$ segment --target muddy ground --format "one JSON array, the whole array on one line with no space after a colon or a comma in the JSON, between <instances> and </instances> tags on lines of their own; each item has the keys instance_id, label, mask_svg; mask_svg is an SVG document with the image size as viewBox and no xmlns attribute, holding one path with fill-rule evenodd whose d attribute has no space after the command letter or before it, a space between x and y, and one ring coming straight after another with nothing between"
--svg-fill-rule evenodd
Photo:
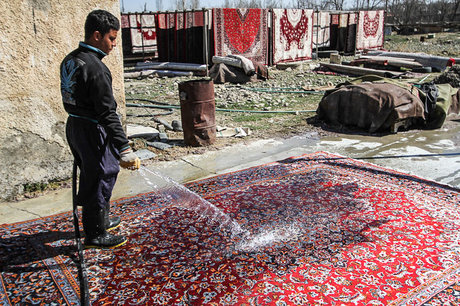
<instances>
[{"instance_id":1,"label":"muddy ground","mask_svg":"<svg viewBox=\"0 0 460 306\"><path fill-rule=\"evenodd\" d=\"M321 61L329 62L328 58L303 63L299 65L282 70L275 67L269 67L270 80L241 84L215 84L215 98L216 108L229 110L216 112L216 123L218 127L235 128L239 127L248 128L252 132L249 136L238 138L233 137L217 138L216 144L206 147L188 147L183 144L183 135L179 132L167 131L169 142L175 146L166 150L160 150L147 146L145 141L137 138L134 142L134 148L139 149L146 148L158 155L154 159L144 162L148 164L160 160L173 160L188 154L201 154L208 150L215 150L232 144L266 138L285 138L295 135L313 131L321 135L332 135L344 132L364 133L361 131L353 131L346 127L336 128L329 127L316 119L316 111L318 104L322 97L324 88L333 87L351 78L346 76L318 74L313 71ZM159 105L145 101L139 101L130 99L142 99L179 106L178 83L201 77L190 77L162 78L154 77L138 80L126 80L125 85L127 103L134 103L150 105ZM460 57L460 33L436 33L434 37L421 42L420 36L427 38L427 35L413 35L409 36L393 35L386 37L385 48L390 51L421 52L441 56ZM180 120L180 109L174 109L172 114L165 115L166 109L137 108L127 107L127 122L147 126L158 127L158 123L151 118L154 116L169 123L175 120ZM431 73L425 81L436 78L440 73ZM458 124L456 121L448 120L445 125ZM291 113L273 113L273 111L286 111ZM354 58L349 56L341 59L350 60ZM304 92L317 88L317 92ZM408 82L414 82L418 79L409 79ZM459 119L454 116L449 119ZM245 109L249 112L240 112ZM257 113L261 111L266 113Z\"/></svg>"}]
</instances>

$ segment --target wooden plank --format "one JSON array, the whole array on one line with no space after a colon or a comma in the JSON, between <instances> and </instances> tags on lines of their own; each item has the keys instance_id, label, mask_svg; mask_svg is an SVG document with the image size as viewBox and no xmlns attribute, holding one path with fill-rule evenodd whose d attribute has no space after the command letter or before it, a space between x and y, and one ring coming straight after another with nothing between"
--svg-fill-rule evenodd
<instances>
[{"instance_id":1,"label":"wooden plank","mask_svg":"<svg viewBox=\"0 0 460 306\"><path fill-rule=\"evenodd\" d=\"M135 69L138 70L169 70L190 71L197 71L206 72L207 66L203 64L184 63L168 62L139 62L138 64L137 62Z\"/></svg>"},{"instance_id":2,"label":"wooden plank","mask_svg":"<svg viewBox=\"0 0 460 306\"><path fill-rule=\"evenodd\" d=\"M395 77L404 74L404 72L398 72L385 70L381 70L351 66L336 64L334 64L320 63L320 66L323 66L335 72L336 72L353 75L358 76L367 75L371 74L380 76L385 77Z\"/></svg>"},{"instance_id":3,"label":"wooden plank","mask_svg":"<svg viewBox=\"0 0 460 306\"><path fill-rule=\"evenodd\" d=\"M373 50L369 50L365 55L384 56L400 58L409 59L413 59L417 62L421 63L425 67L430 67L434 68L438 71L444 71L449 63L451 58L449 57L436 56L422 53L395 52L387 51ZM459 58L452 58L458 63Z\"/></svg>"},{"instance_id":4,"label":"wooden plank","mask_svg":"<svg viewBox=\"0 0 460 306\"><path fill-rule=\"evenodd\" d=\"M144 78L152 76L167 77L194 76L193 72L189 71L183 71L161 70L142 70L144 71L130 72L125 72L124 74L124 78L128 79L139 78Z\"/></svg>"},{"instance_id":5,"label":"wooden plank","mask_svg":"<svg viewBox=\"0 0 460 306\"><path fill-rule=\"evenodd\" d=\"M416 68L422 68L423 66L422 64L415 61L415 59L405 59L388 57L380 56L360 56L360 58L359 59L375 61L375 63L383 63L387 65L395 66L395 67Z\"/></svg>"}]
</instances>

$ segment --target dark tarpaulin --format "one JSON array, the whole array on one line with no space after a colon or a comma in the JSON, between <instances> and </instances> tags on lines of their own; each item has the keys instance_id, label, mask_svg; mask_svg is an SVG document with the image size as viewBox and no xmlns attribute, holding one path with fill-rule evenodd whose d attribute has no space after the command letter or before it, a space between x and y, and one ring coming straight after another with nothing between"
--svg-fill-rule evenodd
<instances>
[{"instance_id":1,"label":"dark tarpaulin","mask_svg":"<svg viewBox=\"0 0 460 306\"><path fill-rule=\"evenodd\" d=\"M319 118L335 125L343 125L352 126L368 130L371 133L378 131L388 131L393 124L401 120L411 118L424 120L424 104L418 96L418 90L404 85L398 85L395 81L373 83L363 82L365 77L356 79L355 84L349 83L327 92L320 102L317 112ZM376 80L382 80L382 78L376 77L372 77Z\"/></svg>"}]
</instances>

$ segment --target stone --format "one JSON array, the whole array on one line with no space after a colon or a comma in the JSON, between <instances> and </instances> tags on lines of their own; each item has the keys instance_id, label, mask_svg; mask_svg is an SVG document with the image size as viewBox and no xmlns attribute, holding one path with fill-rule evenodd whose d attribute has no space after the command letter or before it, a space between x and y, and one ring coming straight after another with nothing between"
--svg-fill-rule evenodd
<instances>
[{"instance_id":1,"label":"stone","mask_svg":"<svg viewBox=\"0 0 460 306\"><path fill-rule=\"evenodd\" d=\"M160 141L165 142L168 140L168 137L166 133L159 133L159 134L158 136Z\"/></svg>"},{"instance_id":2,"label":"stone","mask_svg":"<svg viewBox=\"0 0 460 306\"><path fill-rule=\"evenodd\" d=\"M173 120L171 124L173 128L173 131L180 132L184 131L183 130L181 121L177 120Z\"/></svg>"},{"instance_id":3,"label":"stone","mask_svg":"<svg viewBox=\"0 0 460 306\"><path fill-rule=\"evenodd\" d=\"M166 131L166 129L164 125L163 124L159 124L158 123L157 128L160 134L161 133L165 133Z\"/></svg>"},{"instance_id":4,"label":"stone","mask_svg":"<svg viewBox=\"0 0 460 306\"><path fill-rule=\"evenodd\" d=\"M142 149L135 152L135 153L139 158L141 160L146 160L151 159L155 157L157 155L149 150L145 149Z\"/></svg>"},{"instance_id":5,"label":"stone","mask_svg":"<svg viewBox=\"0 0 460 306\"><path fill-rule=\"evenodd\" d=\"M152 120L160 124L167 130L173 130L173 127L167 122L163 119L157 117L153 117ZM162 128L158 130L161 132L164 132L164 129Z\"/></svg>"},{"instance_id":6,"label":"stone","mask_svg":"<svg viewBox=\"0 0 460 306\"><path fill-rule=\"evenodd\" d=\"M155 148L161 150L166 150L172 147L173 146L167 143L160 142L154 141L156 142L148 142L146 143L147 145Z\"/></svg>"},{"instance_id":7,"label":"stone","mask_svg":"<svg viewBox=\"0 0 460 306\"><path fill-rule=\"evenodd\" d=\"M158 130L152 127L143 126L139 125L132 124L128 124L127 127L127 136L129 139L136 138L142 138L148 140L152 140L157 138L159 134Z\"/></svg>"}]
</instances>

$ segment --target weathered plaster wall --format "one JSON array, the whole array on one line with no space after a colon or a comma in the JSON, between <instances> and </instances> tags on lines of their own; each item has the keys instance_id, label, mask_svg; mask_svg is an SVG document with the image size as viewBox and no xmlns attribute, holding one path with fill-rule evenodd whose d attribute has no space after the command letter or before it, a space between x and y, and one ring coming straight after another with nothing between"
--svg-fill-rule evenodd
<instances>
[{"instance_id":1,"label":"weathered plaster wall","mask_svg":"<svg viewBox=\"0 0 460 306\"><path fill-rule=\"evenodd\" d=\"M77 47L84 37L84 24L87 14L94 9L105 9L120 17L119 0L59 0L14 0L12 1L0 1L0 179L0 200L8 199L23 191L25 184L42 183L69 178L71 173L72 158L65 137L65 121L67 117L62 106L60 91L59 66L65 55ZM119 45L104 61L112 71L115 100L123 108L124 102L121 31Z\"/></svg>"}]
</instances>

